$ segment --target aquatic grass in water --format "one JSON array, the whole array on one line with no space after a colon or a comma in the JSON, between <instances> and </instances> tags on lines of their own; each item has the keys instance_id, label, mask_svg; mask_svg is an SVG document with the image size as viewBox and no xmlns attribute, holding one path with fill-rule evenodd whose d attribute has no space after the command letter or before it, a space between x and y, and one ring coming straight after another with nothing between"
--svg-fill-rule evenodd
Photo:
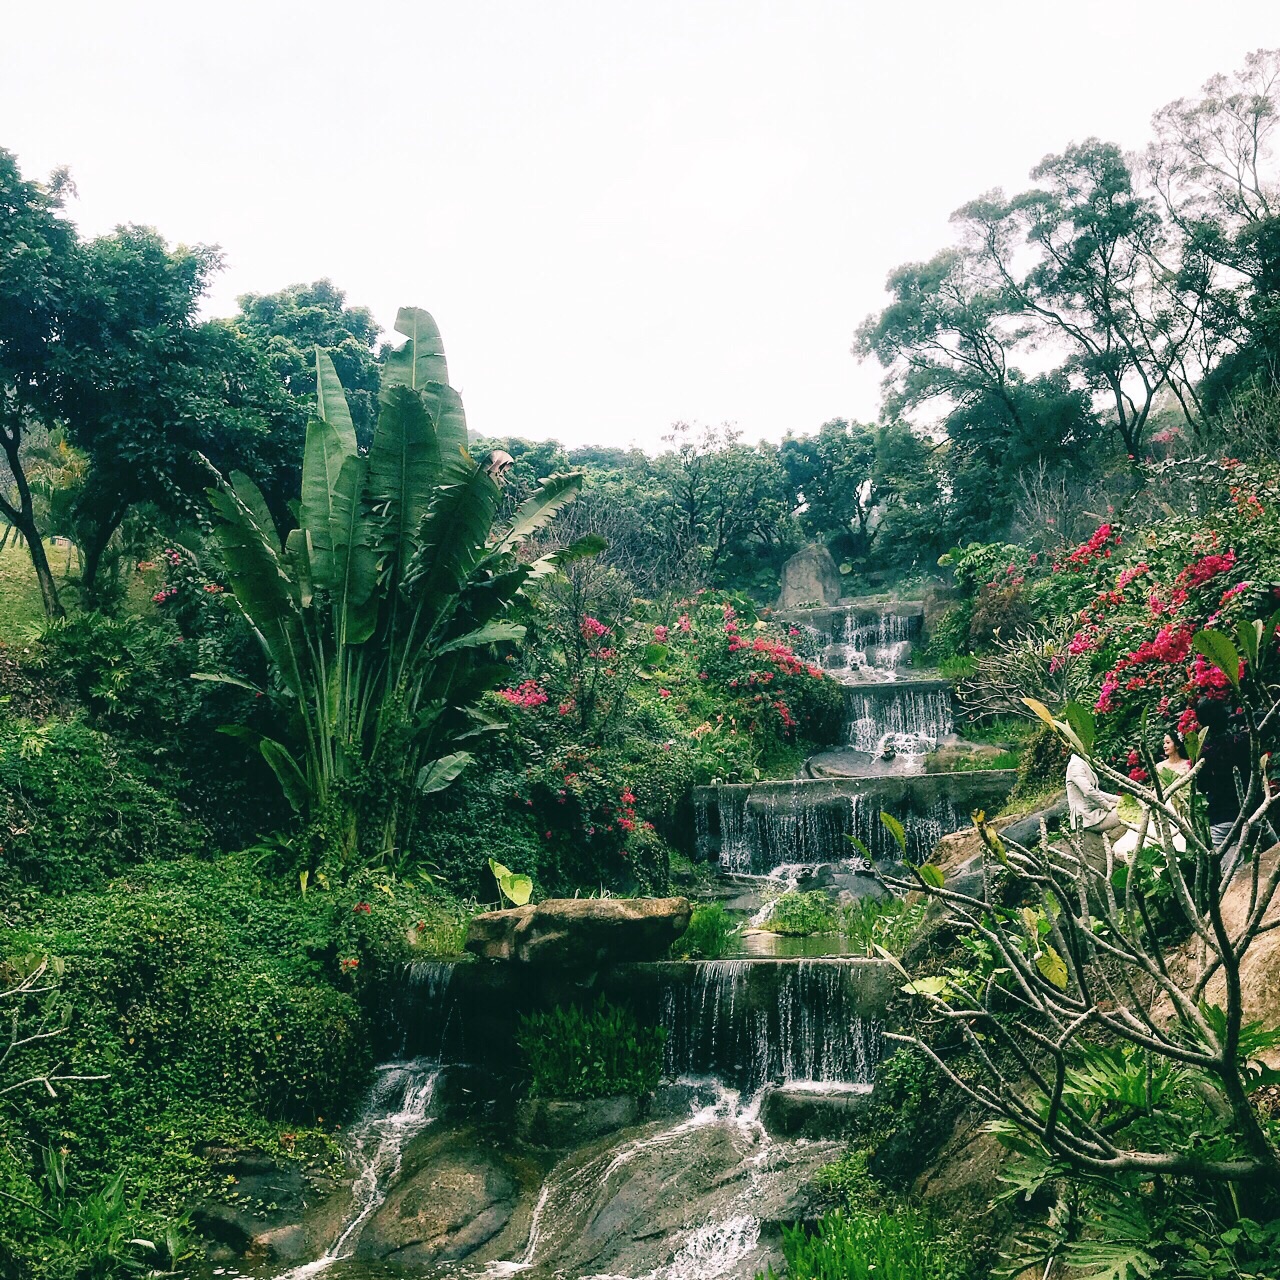
<instances>
[{"instance_id":1,"label":"aquatic grass in water","mask_svg":"<svg viewBox=\"0 0 1280 1280\"><path fill-rule=\"evenodd\" d=\"M811 1234L801 1224L782 1232L787 1280L960 1280L968 1274L968 1260L953 1238L940 1232L928 1216L916 1209L902 1207L873 1214L848 1213L838 1208L823 1216ZM767 1280L780 1280L771 1267Z\"/></svg>"},{"instance_id":2,"label":"aquatic grass in water","mask_svg":"<svg viewBox=\"0 0 1280 1280\"><path fill-rule=\"evenodd\" d=\"M901 955L916 930L923 921L928 903L924 901L912 903L900 898L863 898L840 909L839 917L840 931L847 941L868 955L874 955L876 946L882 947L895 956Z\"/></svg>"},{"instance_id":3,"label":"aquatic grass in water","mask_svg":"<svg viewBox=\"0 0 1280 1280\"><path fill-rule=\"evenodd\" d=\"M739 931L731 914L720 901L694 907L689 926L684 935L673 944L673 952L683 958L714 960L722 958L731 947Z\"/></svg>"},{"instance_id":4,"label":"aquatic grass in water","mask_svg":"<svg viewBox=\"0 0 1280 1280\"><path fill-rule=\"evenodd\" d=\"M522 1016L516 1039L531 1075L530 1096L587 1099L623 1094L637 1095L653 1091L661 1078L666 1030L661 1027L641 1027L630 1010L611 1004L602 995L590 1009L562 1005L549 1011Z\"/></svg>"},{"instance_id":5,"label":"aquatic grass in water","mask_svg":"<svg viewBox=\"0 0 1280 1280\"><path fill-rule=\"evenodd\" d=\"M837 919L832 903L825 893L789 891L780 896L772 905L770 912L762 927L769 931L789 936L807 936L837 932Z\"/></svg>"}]
</instances>

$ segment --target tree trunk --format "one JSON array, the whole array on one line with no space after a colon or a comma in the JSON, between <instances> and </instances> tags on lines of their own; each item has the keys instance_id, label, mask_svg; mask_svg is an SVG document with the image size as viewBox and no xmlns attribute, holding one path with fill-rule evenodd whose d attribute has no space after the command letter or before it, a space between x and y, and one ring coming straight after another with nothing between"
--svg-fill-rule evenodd
<instances>
[{"instance_id":1,"label":"tree trunk","mask_svg":"<svg viewBox=\"0 0 1280 1280\"><path fill-rule=\"evenodd\" d=\"M35 520L31 493L19 455L21 436L20 428L16 426L8 430L0 426L0 445L3 449L16 485L19 504L16 508L0 495L0 511L20 533L27 544L40 589L45 613L47 618L59 618L66 615L59 598L55 580Z\"/></svg>"}]
</instances>

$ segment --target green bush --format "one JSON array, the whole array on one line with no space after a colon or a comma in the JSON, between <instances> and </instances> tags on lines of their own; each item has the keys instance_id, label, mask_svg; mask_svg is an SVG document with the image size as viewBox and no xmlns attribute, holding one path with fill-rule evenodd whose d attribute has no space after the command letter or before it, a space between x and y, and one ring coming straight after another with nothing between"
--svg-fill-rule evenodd
<instances>
[{"instance_id":1,"label":"green bush","mask_svg":"<svg viewBox=\"0 0 1280 1280\"><path fill-rule=\"evenodd\" d=\"M925 1212L905 1206L876 1213L860 1213L834 1209L819 1219L812 1233L801 1224L782 1231L787 1280L962 1280L971 1273L968 1252L958 1232L941 1230ZM768 1269L769 1280L777 1280L775 1271Z\"/></svg>"},{"instance_id":2,"label":"green bush","mask_svg":"<svg viewBox=\"0 0 1280 1280\"><path fill-rule=\"evenodd\" d=\"M965 657L968 652L968 631L970 619L970 611L966 605L953 605L931 622L928 635L928 641L923 653L925 664L942 669L944 663Z\"/></svg>"},{"instance_id":3,"label":"green bush","mask_svg":"<svg viewBox=\"0 0 1280 1280\"><path fill-rule=\"evenodd\" d=\"M661 1079L665 1030L659 1027L641 1027L630 1010L608 1003L602 995L588 1010L569 1005L521 1017L517 1040L531 1077L529 1091L531 1096L570 1098L596 1098L620 1094L638 1095L652 1091Z\"/></svg>"},{"instance_id":4,"label":"green bush","mask_svg":"<svg viewBox=\"0 0 1280 1280\"><path fill-rule=\"evenodd\" d=\"M923 921L928 903L921 901L910 904L903 898L888 898L878 899L866 897L839 909L839 927L845 939L860 951L873 956L878 945L894 955L901 955L915 931Z\"/></svg>"},{"instance_id":5,"label":"green bush","mask_svg":"<svg viewBox=\"0 0 1280 1280\"><path fill-rule=\"evenodd\" d=\"M697 959L720 959L731 947L738 934L738 929L731 914L720 901L694 906L689 926L684 935L673 944L673 951L681 957Z\"/></svg>"},{"instance_id":6,"label":"green bush","mask_svg":"<svg viewBox=\"0 0 1280 1280\"><path fill-rule=\"evenodd\" d=\"M1070 754L1063 741L1049 725L1040 725L1029 740L1018 763L1018 775L1013 794L1016 798L1040 793L1050 787L1059 787L1065 785L1065 768Z\"/></svg>"},{"instance_id":7,"label":"green bush","mask_svg":"<svg viewBox=\"0 0 1280 1280\"><path fill-rule=\"evenodd\" d=\"M836 932L838 925L837 915L829 898L823 891L808 893L788 890L773 903L763 928L772 932L793 936L806 936Z\"/></svg>"},{"instance_id":8,"label":"green bush","mask_svg":"<svg viewBox=\"0 0 1280 1280\"><path fill-rule=\"evenodd\" d=\"M208 837L157 784L153 773L106 735L77 720L50 718L40 725L21 720L0 721L0 829L5 858L0 874L49 892L64 893L95 885L146 858L167 858L200 849Z\"/></svg>"}]
</instances>

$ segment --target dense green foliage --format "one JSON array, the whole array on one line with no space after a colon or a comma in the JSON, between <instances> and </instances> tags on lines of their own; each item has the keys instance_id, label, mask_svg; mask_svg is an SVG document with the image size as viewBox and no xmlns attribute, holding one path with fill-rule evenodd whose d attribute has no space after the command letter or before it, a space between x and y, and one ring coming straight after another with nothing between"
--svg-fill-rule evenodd
<instances>
[{"instance_id":1,"label":"dense green foliage","mask_svg":"<svg viewBox=\"0 0 1280 1280\"><path fill-rule=\"evenodd\" d=\"M722 902L695 904L687 930L673 946L673 952L684 958L713 960L723 957L732 947L737 935L739 926Z\"/></svg>"},{"instance_id":2,"label":"dense green foliage","mask_svg":"<svg viewBox=\"0 0 1280 1280\"><path fill-rule=\"evenodd\" d=\"M639 1095L653 1091L662 1076L664 1028L640 1026L630 1009L608 1003L602 995L589 1009L571 1005L522 1016L516 1038L530 1077L530 1096L591 1099L621 1094Z\"/></svg>"}]
</instances>

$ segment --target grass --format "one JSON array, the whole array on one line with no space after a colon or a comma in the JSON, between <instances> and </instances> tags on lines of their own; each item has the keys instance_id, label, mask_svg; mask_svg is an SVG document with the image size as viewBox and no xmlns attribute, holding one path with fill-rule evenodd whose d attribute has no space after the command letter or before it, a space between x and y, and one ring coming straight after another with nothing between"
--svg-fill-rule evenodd
<instances>
[{"instance_id":1,"label":"grass","mask_svg":"<svg viewBox=\"0 0 1280 1280\"><path fill-rule=\"evenodd\" d=\"M739 931L731 914L720 901L694 906L690 924L684 935L673 944L673 952L682 958L691 959L720 959L730 949Z\"/></svg>"},{"instance_id":2,"label":"grass","mask_svg":"<svg viewBox=\"0 0 1280 1280\"><path fill-rule=\"evenodd\" d=\"M12 534L8 543L0 553L0 643L17 645L26 644L43 625L45 616L38 583L25 542ZM78 559L74 550L69 544L56 545L46 540L46 551L62 602L70 611L78 601ZM150 598L159 585L162 576L158 570L147 573L131 573L127 582L124 608L126 612L145 613L151 609Z\"/></svg>"},{"instance_id":3,"label":"grass","mask_svg":"<svg viewBox=\"0 0 1280 1280\"><path fill-rule=\"evenodd\" d=\"M963 723L956 726L957 732L967 741L990 745L1025 745L1039 728L1039 722L1021 716L1003 716L972 723Z\"/></svg>"},{"instance_id":4,"label":"grass","mask_svg":"<svg viewBox=\"0 0 1280 1280\"><path fill-rule=\"evenodd\" d=\"M942 660L938 665L937 669L940 676L946 679L953 680L965 679L972 676L976 672L977 666L977 659L971 655L953 655Z\"/></svg>"},{"instance_id":5,"label":"grass","mask_svg":"<svg viewBox=\"0 0 1280 1280\"><path fill-rule=\"evenodd\" d=\"M0 554L0 643L19 644L27 642L44 621L45 616L37 580L25 542L11 534L9 542ZM70 548L45 544L60 589L66 580L66 574L72 554Z\"/></svg>"},{"instance_id":6,"label":"grass","mask_svg":"<svg viewBox=\"0 0 1280 1280\"><path fill-rule=\"evenodd\" d=\"M968 1270L961 1243L952 1234L944 1234L926 1213L907 1205L871 1213L834 1209L819 1220L811 1232L802 1224L782 1231L787 1280L959 1280ZM777 1280L772 1267L767 1276Z\"/></svg>"}]
</instances>

